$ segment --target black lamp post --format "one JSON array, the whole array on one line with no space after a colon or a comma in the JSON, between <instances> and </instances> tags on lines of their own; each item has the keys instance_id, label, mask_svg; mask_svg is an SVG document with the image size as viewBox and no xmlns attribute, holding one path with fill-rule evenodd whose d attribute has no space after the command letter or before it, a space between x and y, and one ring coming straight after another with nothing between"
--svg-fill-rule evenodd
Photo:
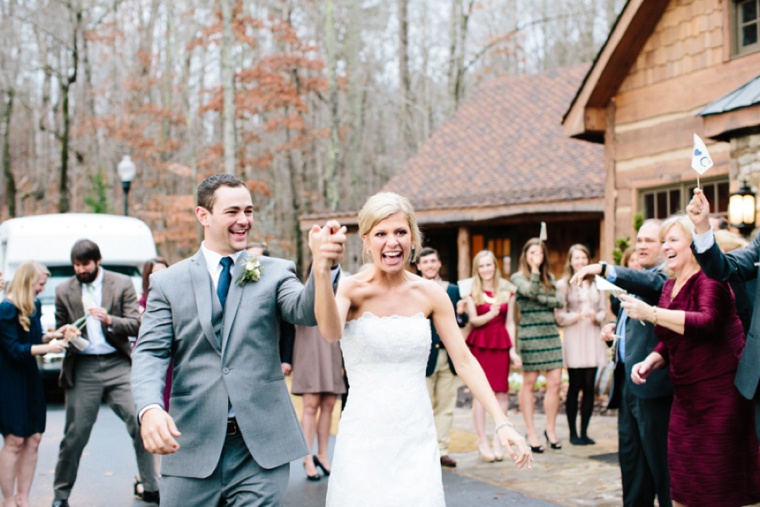
<instances>
[{"instance_id":1,"label":"black lamp post","mask_svg":"<svg viewBox=\"0 0 760 507\"><path fill-rule=\"evenodd\" d=\"M730 195L729 204L729 220L730 224L738 229L742 234L747 235L751 233L754 229L756 221L756 195L748 185L746 180L744 180L738 191Z\"/></svg>"},{"instance_id":2,"label":"black lamp post","mask_svg":"<svg viewBox=\"0 0 760 507\"><path fill-rule=\"evenodd\" d=\"M128 217L128 195L131 185L132 180L136 177L136 166L131 160L130 156L124 155L117 167L117 171L122 182L122 186L124 193L124 215Z\"/></svg>"}]
</instances>

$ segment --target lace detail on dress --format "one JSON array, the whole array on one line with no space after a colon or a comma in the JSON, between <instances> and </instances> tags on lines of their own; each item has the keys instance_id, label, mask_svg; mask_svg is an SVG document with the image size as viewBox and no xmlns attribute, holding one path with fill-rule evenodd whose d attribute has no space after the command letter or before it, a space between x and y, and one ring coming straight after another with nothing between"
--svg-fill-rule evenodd
<instances>
[{"instance_id":1,"label":"lace detail on dress","mask_svg":"<svg viewBox=\"0 0 760 507\"><path fill-rule=\"evenodd\" d=\"M425 382L425 370L431 342L430 323L424 315L379 317L366 311L358 318L347 323L341 345L350 386L348 402L340 422L327 497L327 507L382 506L438 507L444 505L438 447L431 406Z\"/></svg>"}]
</instances>

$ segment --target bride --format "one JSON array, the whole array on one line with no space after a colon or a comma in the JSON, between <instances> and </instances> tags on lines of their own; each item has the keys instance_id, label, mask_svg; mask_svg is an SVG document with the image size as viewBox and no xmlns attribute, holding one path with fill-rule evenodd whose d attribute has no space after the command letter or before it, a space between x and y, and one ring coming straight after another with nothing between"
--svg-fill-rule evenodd
<instances>
[{"instance_id":1,"label":"bride","mask_svg":"<svg viewBox=\"0 0 760 507\"><path fill-rule=\"evenodd\" d=\"M369 268L341 281L336 297L321 300L341 317L319 329L330 342L340 340L351 391L340 423L327 497L327 507L370 506L445 506L437 440L432 411L425 384L425 369L431 341L428 318L432 320L460 376L494 419L496 433L518 468L531 465L532 457L526 442L512 427L499 405L479 364L470 353L458 328L450 300L438 284L410 273L406 267L421 247L421 238L412 207L407 199L392 193L378 193L369 199L359 214L359 230L365 251L372 260Z\"/></svg>"}]
</instances>

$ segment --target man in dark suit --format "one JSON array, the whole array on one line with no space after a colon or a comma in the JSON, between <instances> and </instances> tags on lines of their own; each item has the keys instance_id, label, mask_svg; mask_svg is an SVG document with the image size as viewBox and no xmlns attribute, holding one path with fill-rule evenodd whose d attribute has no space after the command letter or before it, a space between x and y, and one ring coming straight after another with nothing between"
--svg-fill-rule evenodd
<instances>
[{"instance_id":1,"label":"man in dark suit","mask_svg":"<svg viewBox=\"0 0 760 507\"><path fill-rule=\"evenodd\" d=\"M90 342L82 351L70 346L63 362L60 382L65 391L66 422L55 471L53 506L66 507L76 479L80 458L98 414L99 407L103 398L124 422L133 441L140 476L144 490L143 499L155 503L159 501L158 480L154 459L144 448L137 423L134 404L130 389L131 351L129 337L137 335L140 324L137 296L132 281L126 276L101 269L101 255L98 245L88 239L76 241L71 252L71 258L76 276L57 287L55 303L57 328L86 316L83 335Z\"/></svg>"},{"instance_id":2,"label":"man in dark suit","mask_svg":"<svg viewBox=\"0 0 760 507\"><path fill-rule=\"evenodd\" d=\"M427 384L429 394L432 402L440 452L440 461L442 466L451 467L456 467L456 461L449 456L449 434L453 421L454 409L456 405L458 389L461 383L456 375L455 369L440 338L431 322L431 334L432 338L431 349L426 370ZM437 281L447 293L456 311L457 321L460 327L464 327L468 321L457 285L442 280L440 276L441 263L438 251L430 247L426 247L421 250L417 263L417 268L423 278Z\"/></svg>"},{"instance_id":3,"label":"man in dark suit","mask_svg":"<svg viewBox=\"0 0 760 507\"><path fill-rule=\"evenodd\" d=\"M150 291L134 356L132 386L146 449L161 455L161 503L170 507L233 505L278 506L282 503L289 476L289 462L307 455L308 449L284 382L278 346L281 320L306 326L326 323L341 326L332 288L345 241L344 229L332 220L325 229L313 228L308 239L315 265L305 286L297 279L293 262L263 256L255 258L245 251L246 239L253 224L253 202L244 182L230 174L213 174L198 186L196 216L204 229L204 241L195 255L151 276ZM173 358L174 372L169 413L164 409L162 397L166 368Z\"/></svg>"},{"instance_id":4,"label":"man in dark suit","mask_svg":"<svg viewBox=\"0 0 760 507\"><path fill-rule=\"evenodd\" d=\"M757 279L760 259L760 235L756 237L747 247L724 254L717 245L709 219L709 204L701 189L695 189L694 195L687 208L687 212L695 227L692 246L695 256L703 271L709 277L724 282L747 282ZM746 343L736 374L735 383L740 393L748 400L755 399L755 425L756 433L760 439L760 391L757 386L760 381L760 316L753 309L751 321L746 339ZM756 309L760 302L760 284L756 284L754 302Z\"/></svg>"},{"instance_id":5,"label":"man in dark suit","mask_svg":"<svg viewBox=\"0 0 760 507\"><path fill-rule=\"evenodd\" d=\"M656 496L661 507L672 505L667 460L667 444L668 426L672 401L672 390L667 369L657 370L657 377L650 376L644 385L635 385L631 379L631 370L635 364L645 359L658 343L653 326L623 317L624 323L616 352L618 363L622 362L625 373L624 377L616 379L613 396L620 400L618 421L619 455L623 488L623 500L626 507L652 506ZM641 271L602 263L589 265L583 268L571 279L571 283L578 283L585 278L593 279L594 275L599 275L651 305L657 305L666 276L660 268L662 260L659 232L660 223L656 220L646 220L637 233L636 248Z\"/></svg>"}]
</instances>

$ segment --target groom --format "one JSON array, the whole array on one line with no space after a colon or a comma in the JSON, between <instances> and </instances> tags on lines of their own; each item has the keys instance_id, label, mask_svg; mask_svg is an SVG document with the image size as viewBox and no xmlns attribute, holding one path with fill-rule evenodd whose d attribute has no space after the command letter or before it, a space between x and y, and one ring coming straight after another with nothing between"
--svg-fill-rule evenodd
<instances>
[{"instance_id":1,"label":"groom","mask_svg":"<svg viewBox=\"0 0 760 507\"><path fill-rule=\"evenodd\" d=\"M326 320L331 305L319 300L333 297L331 264L336 278L345 240L344 230L333 220L323 230L315 226L309 236L315 268L305 287L298 281L292 262L267 257L253 258L244 250L253 221L253 206L250 194L242 181L229 174L214 174L198 186L196 214L204 230L204 241L196 255L151 276L150 291L139 338L133 354L132 387L146 450L162 455L161 506L253 505L258 506L281 506L289 475L289 462L309 452L290 400L280 366L278 343L280 319L307 327ZM173 376L170 414L164 410L162 400L166 369L173 358Z\"/></svg>"}]
</instances>

